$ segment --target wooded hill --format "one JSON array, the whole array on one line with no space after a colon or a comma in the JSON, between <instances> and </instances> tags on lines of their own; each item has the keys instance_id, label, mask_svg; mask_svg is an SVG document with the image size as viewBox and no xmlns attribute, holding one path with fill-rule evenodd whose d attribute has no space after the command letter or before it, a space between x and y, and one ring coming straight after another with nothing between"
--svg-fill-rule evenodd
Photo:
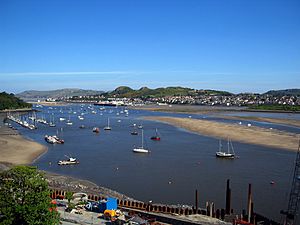
<instances>
[{"instance_id":1,"label":"wooded hill","mask_svg":"<svg viewBox=\"0 0 300 225\"><path fill-rule=\"evenodd\" d=\"M0 110L9 109L15 109L26 108L30 108L33 106L30 104L25 102L17 97L13 94L9 94L5 92L1 92L3 93L0 93Z\"/></svg>"},{"instance_id":2,"label":"wooded hill","mask_svg":"<svg viewBox=\"0 0 300 225\"><path fill-rule=\"evenodd\" d=\"M189 88L181 87L171 87L161 88L151 89L147 87L143 87L137 90L134 90L129 87L125 86L120 86L113 91L105 93L104 95L108 97L117 97L138 98L156 97L175 96L183 96L210 95L232 95L231 93L223 91L207 90L197 90Z\"/></svg>"}]
</instances>

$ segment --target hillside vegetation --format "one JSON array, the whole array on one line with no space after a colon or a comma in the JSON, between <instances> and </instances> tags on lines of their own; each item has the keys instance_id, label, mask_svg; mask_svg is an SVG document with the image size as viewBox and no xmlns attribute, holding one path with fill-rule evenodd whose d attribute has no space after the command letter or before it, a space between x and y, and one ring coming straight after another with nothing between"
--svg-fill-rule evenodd
<instances>
[{"instance_id":1,"label":"hillside vegetation","mask_svg":"<svg viewBox=\"0 0 300 225\"><path fill-rule=\"evenodd\" d=\"M300 111L300 106L298 105L287 105L271 104L268 104L264 105L260 105L250 106L249 109L259 110L263 110L280 111Z\"/></svg>"},{"instance_id":2,"label":"hillside vegetation","mask_svg":"<svg viewBox=\"0 0 300 225\"><path fill-rule=\"evenodd\" d=\"M13 94L9 94L5 92L1 92L3 93L0 93L0 110L9 109L15 109L26 108L30 108L33 106L30 104L25 102L17 97Z\"/></svg>"},{"instance_id":3,"label":"hillside vegetation","mask_svg":"<svg viewBox=\"0 0 300 225\"><path fill-rule=\"evenodd\" d=\"M265 93L266 94L274 96L300 96L300 89L286 89L284 90L271 90Z\"/></svg>"},{"instance_id":4,"label":"hillside vegetation","mask_svg":"<svg viewBox=\"0 0 300 225\"><path fill-rule=\"evenodd\" d=\"M161 88L151 89L147 87L143 87L137 90L134 90L129 87L125 86L121 86L117 88L114 91L106 93L107 98L108 97L117 97L138 98L136 97L144 98L155 97L176 96L192 96L209 94L210 95L216 95L220 94L225 95L231 95L231 93L226 92L222 91L208 90L197 90L189 88L179 87L171 87Z\"/></svg>"},{"instance_id":5,"label":"hillside vegetation","mask_svg":"<svg viewBox=\"0 0 300 225\"><path fill-rule=\"evenodd\" d=\"M75 89L61 89L46 91L41 91L31 90L22 92L16 95L17 96L23 99L27 99L46 98L56 98L67 97L78 96L95 95L99 95L103 93L103 91L87 90L79 89L73 88Z\"/></svg>"}]
</instances>

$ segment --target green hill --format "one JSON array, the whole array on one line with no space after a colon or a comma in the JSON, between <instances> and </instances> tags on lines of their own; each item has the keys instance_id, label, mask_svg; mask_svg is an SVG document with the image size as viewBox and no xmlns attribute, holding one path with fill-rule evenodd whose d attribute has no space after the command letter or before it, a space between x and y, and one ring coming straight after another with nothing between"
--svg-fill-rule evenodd
<instances>
[{"instance_id":1,"label":"green hill","mask_svg":"<svg viewBox=\"0 0 300 225\"><path fill-rule=\"evenodd\" d=\"M3 93L0 93L0 110L9 109L15 109L26 108L30 108L33 106L30 104L26 103L22 100L17 97L13 94L9 94L5 92L1 92Z\"/></svg>"},{"instance_id":2,"label":"green hill","mask_svg":"<svg viewBox=\"0 0 300 225\"><path fill-rule=\"evenodd\" d=\"M25 91L16 95L16 96L21 98L23 99L27 99L52 98L56 98L67 97L78 96L95 95L99 95L103 93L103 91L87 90L80 89L76 88L72 89L62 89L46 91L39 91L33 90Z\"/></svg>"},{"instance_id":3,"label":"green hill","mask_svg":"<svg viewBox=\"0 0 300 225\"><path fill-rule=\"evenodd\" d=\"M274 96L300 96L300 89L287 89L283 90L271 90L263 94L266 94Z\"/></svg>"},{"instance_id":4,"label":"green hill","mask_svg":"<svg viewBox=\"0 0 300 225\"><path fill-rule=\"evenodd\" d=\"M131 98L138 97L142 98L153 97L176 96L183 95L195 95L195 91L194 89L179 87L171 87L163 88L151 89L147 87L143 87L137 90L134 90L129 87L125 86L117 87L114 91L107 93L108 97L124 97Z\"/></svg>"}]
</instances>

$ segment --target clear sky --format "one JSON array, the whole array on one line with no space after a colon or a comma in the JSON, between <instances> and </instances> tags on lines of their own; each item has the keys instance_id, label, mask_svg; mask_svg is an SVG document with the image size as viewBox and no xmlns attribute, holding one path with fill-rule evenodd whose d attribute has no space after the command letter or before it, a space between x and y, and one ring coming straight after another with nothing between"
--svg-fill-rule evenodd
<instances>
[{"instance_id":1,"label":"clear sky","mask_svg":"<svg viewBox=\"0 0 300 225\"><path fill-rule=\"evenodd\" d=\"M17 93L26 90L49 90L69 87L100 90L112 90L122 84L136 89L146 85L151 88L171 86L182 86L200 89L215 89L235 92L262 92L273 89L300 88L300 0L295 0L0 0L0 91L4 91Z\"/></svg>"}]
</instances>

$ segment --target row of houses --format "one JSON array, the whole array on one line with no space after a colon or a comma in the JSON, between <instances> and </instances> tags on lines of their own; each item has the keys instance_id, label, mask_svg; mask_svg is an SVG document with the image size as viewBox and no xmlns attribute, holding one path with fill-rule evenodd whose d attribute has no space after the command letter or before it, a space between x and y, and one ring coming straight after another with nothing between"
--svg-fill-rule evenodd
<instances>
[{"instance_id":1,"label":"row of houses","mask_svg":"<svg viewBox=\"0 0 300 225\"><path fill-rule=\"evenodd\" d=\"M155 103L164 104L178 104L201 105L205 105L236 106L259 105L269 104L288 105L293 106L300 105L300 97L296 96L275 96L264 94L248 94L226 95L208 95L182 96L149 97L137 98L106 98L100 95L84 96L78 96L66 97L58 99L51 99L51 101L82 102L80 103L88 102L109 101L123 101L126 105L147 104Z\"/></svg>"}]
</instances>

